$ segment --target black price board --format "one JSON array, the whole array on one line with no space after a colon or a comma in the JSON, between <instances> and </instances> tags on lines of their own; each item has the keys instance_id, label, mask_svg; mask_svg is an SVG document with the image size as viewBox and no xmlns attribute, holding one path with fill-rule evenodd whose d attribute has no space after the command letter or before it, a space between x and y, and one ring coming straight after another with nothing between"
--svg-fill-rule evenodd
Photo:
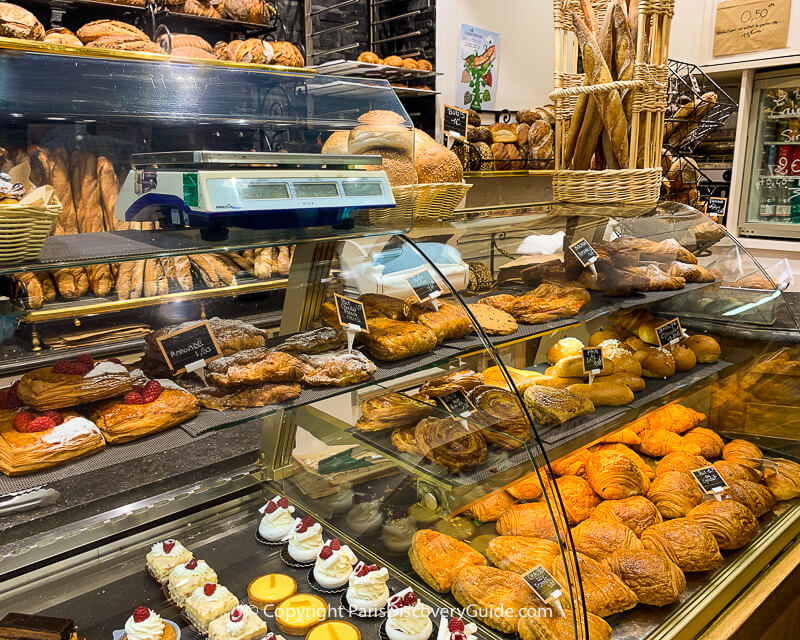
<instances>
[{"instance_id":1,"label":"black price board","mask_svg":"<svg viewBox=\"0 0 800 640\"><path fill-rule=\"evenodd\" d=\"M658 341L661 347L677 343L684 337L683 329L682 329L679 318L677 317L655 328Z\"/></svg>"},{"instance_id":2,"label":"black price board","mask_svg":"<svg viewBox=\"0 0 800 640\"><path fill-rule=\"evenodd\" d=\"M598 254L586 239L581 239L569 245L569 248L581 264L585 267L597 260Z\"/></svg>"},{"instance_id":3,"label":"black price board","mask_svg":"<svg viewBox=\"0 0 800 640\"><path fill-rule=\"evenodd\" d=\"M413 291L417 299L421 303L429 299L436 298L441 294L441 290L430 271L426 269L422 271L407 277L406 280Z\"/></svg>"},{"instance_id":4,"label":"black price board","mask_svg":"<svg viewBox=\"0 0 800 640\"><path fill-rule=\"evenodd\" d=\"M562 595L563 591L562 587L542 565L538 565L523 576L539 598L544 602Z\"/></svg>"},{"instance_id":5,"label":"black price board","mask_svg":"<svg viewBox=\"0 0 800 640\"><path fill-rule=\"evenodd\" d=\"M706 214L710 216L722 216L726 213L727 205L727 197L709 197L706 204Z\"/></svg>"},{"instance_id":6,"label":"black price board","mask_svg":"<svg viewBox=\"0 0 800 640\"><path fill-rule=\"evenodd\" d=\"M208 321L202 321L188 327L157 338L158 345L167 364L174 374L185 372L187 366L199 361L209 362L223 355Z\"/></svg>"},{"instance_id":7,"label":"black price board","mask_svg":"<svg viewBox=\"0 0 800 640\"><path fill-rule=\"evenodd\" d=\"M337 294L334 294L335 303L340 323L346 329L368 333L369 329L363 304L360 301Z\"/></svg>"},{"instance_id":8,"label":"black price board","mask_svg":"<svg viewBox=\"0 0 800 640\"><path fill-rule=\"evenodd\" d=\"M474 411L474 406L464 392L459 390L444 396L440 396L438 399L451 414L463 417Z\"/></svg>"},{"instance_id":9,"label":"black price board","mask_svg":"<svg viewBox=\"0 0 800 640\"><path fill-rule=\"evenodd\" d=\"M710 494L718 493L729 486L714 466L708 466L690 471L705 493Z\"/></svg>"},{"instance_id":10,"label":"black price board","mask_svg":"<svg viewBox=\"0 0 800 640\"><path fill-rule=\"evenodd\" d=\"M583 367L584 373L598 373L603 370L603 362L602 347L583 347L582 349Z\"/></svg>"},{"instance_id":11,"label":"black price board","mask_svg":"<svg viewBox=\"0 0 800 640\"><path fill-rule=\"evenodd\" d=\"M467 130L467 110L460 108L451 106L445 104L443 114L443 132L447 135L454 137L466 138Z\"/></svg>"}]
</instances>

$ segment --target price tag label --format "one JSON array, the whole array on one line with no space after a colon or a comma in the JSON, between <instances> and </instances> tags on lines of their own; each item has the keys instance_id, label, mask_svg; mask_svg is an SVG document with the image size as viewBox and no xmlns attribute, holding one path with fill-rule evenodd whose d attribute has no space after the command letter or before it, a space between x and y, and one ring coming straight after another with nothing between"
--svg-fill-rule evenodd
<instances>
[{"instance_id":1,"label":"price tag label","mask_svg":"<svg viewBox=\"0 0 800 640\"><path fill-rule=\"evenodd\" d=\"M583 372L587 374L594 375L600 373L603 369L603 362L602 347L582 347L583 368Z\"/></svg>"},{"instance_id":2,"label":"price tag label","mask_svg":"<svg viewBox=\"0 0 800 640\"><path fill-rule=\"evenodd\" d=\"M182 329L157 338L157 343L168 366L174 374L182 373L187 370L199 371L209 362L223 355L220 347L207 321L202 321Z\"/></svg>"},{"instance_id":3,"label":"price tag label","mask_svg":"<svg viewBox=\"0 0 800 640\"><path fill-rule=\"evenodd\" d=\"M709 466L693 470L690 472L706 494L712 495L716 495L728 488L728 485L714 466Z\"/></svg>"},{"instance_id":4,"label":"price tag label","mask_svg":"<svg viewBox=\"0 0 800 640\"><path fill-rule=\"evenodd\" d=\"M660 347L676 344L682 339L687 336L680 324L680 320L677 317L655 328L657 338L659 342Z\"/></svg>"},{"instance_id":5,"label":"price tag label","mask_svg":"<svg viewBox=\"0 0 800 640\"><path fill-rule=\"evenodd\" d=\"M412 289L418 302L422 303L430 299L434 299L440 296L442 292L428 268L424 270L406 277L406 281Z\"/></svg>"},{"instance_id":6,"label":"price tag label","mask_svg":"<svg viewBox=\"0 0 800 640\"><path fill-rule=\"evenodd\" d=\"M463 391L459 390L444 396L440 396L438 399L450 413L462 417L470 415L475 408L469 399Z\"/></svg>"},{"instance_id":7,"label":"price tag label","mask_svg":"<svg viewBox=\"0 0 800 640\"><path fill-rule=\"evenodd\" d=\"M369 329L363 303L357 300L338 294L334 294L334 299L339 321L344 329L351 332L358 332L369 333Z\"/></svg>"},{"instance_id":8,"label":"price tag label","mask_svg":"<svg viewBox=\"0 0 800 640\"><path fill-rule=\"evenodd\" d=\"M714 31L713 52L714 57L757 51L779 49L787 46L792 0L724 0L717 3Z\"/></svg>"},{"instance_id":9,"label":"price tag label","mask_svg":"<svg viewBox=\"0 0 800 640\"><path fill-rule=\"evenodd\" d=\"M727 207L727 198L723 197L709 197L707 201L706 210L707 215L712 216L722 216L725 214Z\"/></svg>"},{"instance_id":10,"label":"price tag label","mask_svg":"<svg viewBox=\"0 0 800 640\"><path fill-rule=\"evenodd\" d=\"M594 263L598 259L598 254L586 239L580 239L573 243L568 247L584 268Z\"/></svg>"},{"instance_id":11,"label":"price tag label","mask_svg":"<svg viewBox=\"0 0 800 640\"><path fill-rule=\"evenodd\" d=\"M443 108L443 132L447 135L454 138L466 138L467 130L467 110L445 104Z\"/></svg>"},{"instance_id":12,"label":"price tag label","mask_svg":"<svg viewBox=\"0 0 800 640\"><path fill-rule=\"evenodd\" d=\"M562 587L546 569L540 564L522 576L531 587L536 595L544 602L550 602L555 600L556 604L563 593ZM561 610L560 603L556 606Z\"/></svg>"}]
</instances>

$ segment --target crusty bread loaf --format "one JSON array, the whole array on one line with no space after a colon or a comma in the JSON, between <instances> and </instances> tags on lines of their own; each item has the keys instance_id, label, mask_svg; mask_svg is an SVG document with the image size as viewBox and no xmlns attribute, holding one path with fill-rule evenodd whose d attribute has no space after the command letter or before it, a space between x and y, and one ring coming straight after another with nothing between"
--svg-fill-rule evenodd
<instances>
[{"instance_id":1,"label":"crusty bread loaf","mask_svg":"<svg viewBox=\"0 0 800 640\"><path fill-rule=\"evenodd\" d=\"M379 109L377 110L371 110L359 116L358 120L361 124L390 125L403 125L406 121L402 115L392 110Z\"/></svg>"},{"instance_id":2,"label":"crusty bread loaf","mask_svg":"<svg viewBox=\"0 0 800 640\"><path fill-rule=\"evenodd\" d=\"M494 168L497 170L512 170L524 168L522 164L523 157L517 145L512 143L504 143L494 142L491 147L494 159Z\"/></svg>"},{"instance_id":3,"label":"crusty bread loaf","mask_svg":"<svg viewBox=\"0 0 800 640\"><path fill-rule=\"evenodd\" d=\"M463 178L463 167L455 154L441 145L435 144L426 144L419 148L415 148L414 161L418 182L422 184L433 183L460 183Z\"/></svg>"},{"instance_id":4,"label":"crusty bread loaf","mask_svg":"<svg viewBox=\"0 0 800 640\"><path fill-rule=\"evenodd\" d=\"M192 47L178 47L172 49L171 54L173 57L198 59L209 60L216 60L216 58L213 54L198 48Z\"/></svg>"},{"instance_id":5,"label":"crusty bread loaf","mask_svg":"<svg viewBox=\"0 0 800 640\"><path fill-rule=\"evenodd\" d=\"M401 152L412 158L414 138L412 131L400 125L384 124L359 125L349 133L348 148L350 153L359 154L372 150L383 149L389 149Z\"/></svg>"},{"instance_id":6,"label":"crusty bread loaf","mask_svg":"<svg viewBox=\"0 0 800 640\"><path fill-rule=\"evenodd\" d=\"M327 139L322 148L321 153L326 154L348 154L348 143L350 132L348 131L334 131Z\"/></svg>"},{"instance_id":7,"label":"crusty bread loaf","mask_svg":"<svg viewBox=\"0 0 800 640\"><path fill-rule=\"evenodd\" d=\"M207 0L185 0L184 5L183 12L192 15L214 18L218 19L222 17L218 10Z\"/></svg>"},{"instance_id":8,"label":"crusty bread loaf","mask_svg":"<svg viewBox=\"0 0 800 640\"><path fill-rule=\"evenodd\" d=\"M258 64L271 64L274 58L274 51L272 46L268 42L255 38L251 38L242 42L235 52L235 60L239 62Z\"/></svg>"},{"instance_id":9,"label":"crusty bread loaf","mask_svg":"<svg viewBox=\"0 0 800 640\"><path fill-rule=\"evenodd\" d=\"M110 161L104 155L97 158L97 176L100 192L100 196L103 214L104 226L107 231L113 231L117 229L117 223L114 212L115 205L118 195L118 188L116 174Z\"/></svg>"},{"instance_id":10,"label":"crusty bread loaf","mask_svg":"<svg viewBox=\"0 0 800 640\"><path fill-rule=\"evenodd\" d=\"M595 406L619 406L627 404L633 401L634 397L633 392L630 387L620 382L612 381L599 380L590 385L585 383L573 384L567 387L568 391L585 397L592 401Z\"/></svg>"},{"instance_id":11,"label":"crusty bread loaf","mask_svg":"<svg viewBox=\"0 0 800 640\"><path fill-rule=\"evenodd\" d=\"M515 143L518 141L517 132L515 128L512 124L502 123L495 123L489 127L492 134L493 142L498 143Z\"/></svg>"},{"instance_id":12,"label":"crusty bread loaf","mask_svg":"<svg viewBox=\"0 0 800 640\"><path fill-rule=\"evenodd\" d=\"M155 53L165 54L165 52L160 46L148 40L142 40L135 36L102 36L85 45L90 48L97 48L113 50Z\"/></svg>"},{"instance_id":13,"label":"crusty bread loaf","mask_svg":"<svg viewBox=\"0 0 800 640\"><path fill-rule=\"evenodd\" d=\"M417 182L417 175L414 164L409 157L402 153L392 150L372 150L366 152L366 155L380 155L382 158L382 163L377 165L364 165L363 168L369 171L376 171L385 170L390 186L397 186L413 184Z\"/></svg>"},{"instance_id":14,"label":"crusty bread loaf","mask_svg":"<svg viewBox=\"0 0 800 640\"><path fill-rule=\"evenodd\" d=\"M14 4L4 2L0 2L0 36L13 38L33 40L42 40L45 34L45 30L37 18L29 11Z\"/></svg>"},{"instance_id":15,"label":"crusty bread loaf","mask_svg":"<svg viewBox=\"0 0 800 640\"><path fill-rule=\"evenodd\" d=\"M172 34L168 37L166 34L161 36L157 39L157 43L166 48L167 45L170 44L174 54L174 49L189 47L200 49L212 54L212 47L205 39L200 36L189 34Z\"/></svg>"},{"instance_id":16,"label":"crusty bread loaf","mask_svg":"<svg viewBox=\"0 0 800 640\"><path fill-rule=\"evenodd\" d=\"M63 27L49 29L45 34L43 40L48 43L53 44L83 47L83 44L79 38L70 30Z\"/></svg>"},{"instance_id":17,"label":"crusty bread loaf","mask_svg":"<svg viewBox=\"0 0 800 640\"><path fill-rule=\"evenodd\" d=\"M150 42L150 38L142 31L136 27L130 24L116 20L104 19L89 22L78 29L77 36L84 44L88 44L102 37L119 36L133 39L137 39Z\"/></svg>"}]
</instances>

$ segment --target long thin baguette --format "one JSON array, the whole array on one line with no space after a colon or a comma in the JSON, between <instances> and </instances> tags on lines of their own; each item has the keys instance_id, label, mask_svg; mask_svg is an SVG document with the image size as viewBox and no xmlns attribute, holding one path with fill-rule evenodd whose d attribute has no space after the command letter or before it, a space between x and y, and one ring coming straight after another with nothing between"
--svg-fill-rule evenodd
<instances>
[{"instance_id":1,"label":"long thin baguette","mask_svg":"<svg viewBox=\"0 0 800 640\"><path fill-rule=\"evenodd\" d=\"M229 286L236 285L235 271L238 269L232 268L228 265L216 255L210 254L205 254L208 261L214 268L221 284Z\"/></svg>"},{"instance_id":2,"label":"long thin baguette","mask_svg":"<svg viewBox=\"0 0 800 640\"><path fill-rule=\"evenodd\" d=\"M219 276L215 268L206 255L202 254L194 254L189 256L191 261L197 268L204 283L210 288L216 288L220 286Z\"/></svg>"},{"instance_id":3,"label":"long thin baguette","mask_svg":"<svg viewBox=\"0 0 800 640\"><path fill-rule=\"evenodd\" d=\"M274 268L274 264L272 258L272 248L267 248L256 252L254 263L254 270L257 278L266 280L272 277Z\"/></svg>"},{"instance_id":4,"label":"long thin baguette","mask_svg":"<svg viewBox=\"0 0 800 640\"><path fill-rule=\"evenodd\" d=\"M79 298L80 294L76 280L76 271L70 268L63 268L53 272L53 275L58 293L64 298L68 300L75 300Z\"/></svg>"},{"instance_id":5,"label":"long thin baguette","mask_svg":"<svg viewBox=\"0 0 800 640\"><path fill-rule=\"evenodd\" d=\"M45 302L51 303L55 302L57 295L56 290L56 286L49 272L41 271L35 274L40 283L44 297Z\"/></svg>"},{"instance_id":6,"label":"long thin baguette","mask_svg":"<svg viewBox=\"0 0 800 640\"><path fill-rule=\"evenodd\" d=\"M130 298L131 288L131 282L133 273L134 261L128 261L120 264L117 275L116 284L117 295L119 300L127 300Z\"/></svg>"},{"instance_id":7,"label":"long thin baguette","mask_svg":"<svg viewBox=\"0 0 800 640\"><path fill-rule=\"evenodd\" d=\"M600 27L595 13L590 0L580 0L580 3L586 26L591 29L592 33L596 36L598 35Z\"/></svg>"},{"instance_id":8,"label":"long thin baguette","mask_svg":"<svg viewBox=\"0 0 800 640\"><path fill-rule=\"evenodd\" d=\"M684 105L676 112L671 121L665 123L664 140L677 146L684 142L696 128L701 120L716 103L718 98L716 92L707 92L698 99L693 100Z\"/></svg>"},{"instance_id":9,"label":"long thin baguette","mask_svg":"<svg viewBox=\"0 0 800 640\"><path fill-rule=\"evenodd\" d=\"M104 226L106 231L115 231L119 226L115 218L114 208L118 195L118 187L116 174L113 166L109 160L103 156L97 158L97 179L99 184Z\"/></svg>"},{"instance_id":10,"label":"long thin baguette","mask_svg":"<svg viewBox=\"0 0 800 640\"><path fill-rule=\"evenodd\" d=\"M113 288L114 278L109 264L91 265L86 267L90 285L94 295L101 297L105 297L109 295Z\"/></svg>"},{"instance_id":11,"label":"long thin baguette","mask_svg":"<svg viewBox=\"0 0 800 640\"><path fill-rule=\"evenodd\" d=\"M86 154L84 162L84 166L82 174L82 193L81 208L84 227L80 230L84 233L90 232L100 232L104 230L103 213L100 197L100 193L97 175L97 160L93 154Z\"/></svg>"},{"instance_id":12,"label":"long thin baguette","mask_svg":"<svg viewBox=\"0 0 800 640\"><path fill-rule=\"evenodd\" d=\"M133 263L131 277L131 283L129 297L131 299L137 299L142 297L144 285L145 260L138 260Z\"/></svg>"},{"instance_id":13,"label":"long thin baguette","mask_svg":"<svg viewBox=\"0 0 800 640\"><path fill-rule=\"evenodd\" d=\"M82 218L83 214L82 209L83 185L83 171L85 167L85 162L86 152L78 150L72 153L69 158L69 165L71 185L71 189L77 224L78 232L83 232L85 224Z\"/></svg>"},{"instance_id":14,"label":"long thin baguette","mask_svg":"<svg viewBox=\"0 0 800 640\"><path fill-rule=\"evenodd\" d=\"M89 283L86 271L83 267L74 267L70 268L73 272L79 295L80 297L88 293L89 289Z\"/></svg>"},{"instance_id":15,"label":"long thin baguette","mask_svg":"<svg viewBox=\"0 0 800 640\"><path fill-rule=\"evenodd\" d=\"M179 286L183 291L189 291L193 290L193 282L190 261L187 256L176 256L172 258L175 271L176 279Z\"/></svg>"},{"instance_id":16,"label":"long thin baguette","mask_svg":"<svg viewBox=\"0 0 800 640\"><path fill-rule=\"evenodd\" d=\"M167 257L160 259L164 273L168 281L176 282L177 280L174 263L171 257Z\"/></svg>"},{"instance_id":17,"label":"long thin baguette","mask_svg":"<svg viewBox=\"0 0 800 640\"><path fill-rule=\"evenodd\" d=\"M62 211L56 222L54 234L58 235L78 233L78 223L73 200L71 183L66 151L62 148L58 148L54 154L51 180L56 194L63 206Z\"/></svg>"},{"instance_id":18,"label":"long thin baguette","mask_svg":"<svg viewBox=\"0 0 800 640\"><path fill-rule=\"evenodd\" d=\"M41 284L33 272L23 272L14 274L21 291L24 287L25 298L28 308L33 309L38 309L42 307L45 299Z\"/></svg>"},{"instance_id":19,"label":"long thin baguette","mask_svg":"<svg viewBox=\"0 0 800 640\"><path fill-rule=\"evenodd\" d=\"M633 79L635 66L635 45L623 9L619 3L615 3L613 13L614 64L615 70L615 78L620 81L627 81ZM631 122L631 112L633 91L629 89L622 92L623 109L627 122Z\"/></svg>"}]
</instances>

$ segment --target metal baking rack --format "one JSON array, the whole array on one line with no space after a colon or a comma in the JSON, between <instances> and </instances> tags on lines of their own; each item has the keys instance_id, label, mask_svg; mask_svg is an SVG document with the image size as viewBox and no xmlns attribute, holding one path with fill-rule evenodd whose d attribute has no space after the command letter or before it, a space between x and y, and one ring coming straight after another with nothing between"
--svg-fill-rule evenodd
<instances>
[{"instance_id":1,"label":"metal baking rack","mask_svg":"<svg viewBox=\"0 0 800 640\"><path fill-rule=\"evenodd\" d=\"M436 71L426 71L415 69L409 69L387 65L369 63L350 60L339 59L311 66L320 74L353 77L383 79L394 82L423 80L443 74Z\"/></svg>"}]
</instances>

